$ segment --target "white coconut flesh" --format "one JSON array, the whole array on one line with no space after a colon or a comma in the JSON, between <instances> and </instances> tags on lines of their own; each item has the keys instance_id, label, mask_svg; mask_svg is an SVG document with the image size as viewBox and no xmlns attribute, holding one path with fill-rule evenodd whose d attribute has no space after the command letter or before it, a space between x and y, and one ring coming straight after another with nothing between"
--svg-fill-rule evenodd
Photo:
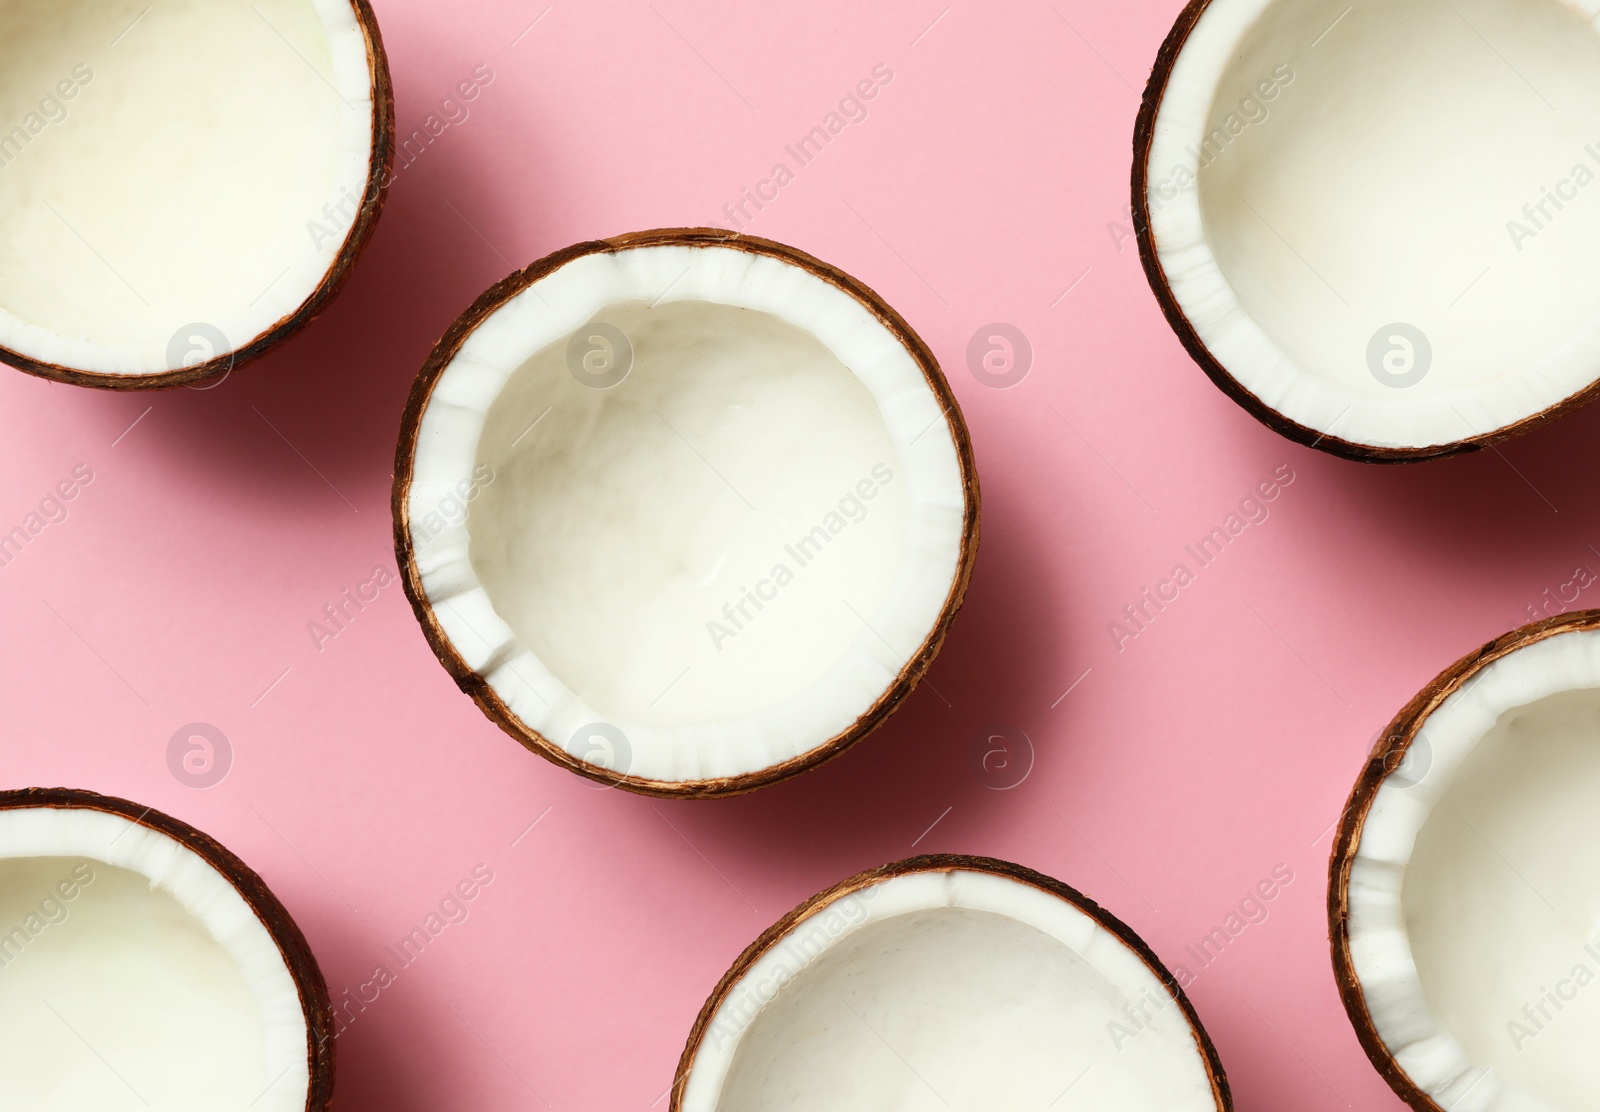
<instances>
[{"instance_id":1,"label":"white coconut flesh","mask_svg":"<svg viewBox=\"0 0 1600 1112\"><path fill-rule=\"evenodd\" d=\"M203 859L168 836L99 811L43 808L0 812L0 1107L34 1110L304 1112L308 1094L307 1027L295 983L269 933L230 882Z\"/></svg>"},{"instance_id":2,"label":"white coconut flesh","mask_svg":"<svg viewBox=\"0 0 1600 1112\"><path fill-rule=\"evenodd\" d=\"M409 501L411 534L423 588L445 635L523 724L584 761L651 780L680 782L746 775L800 756L848 729L884 695L935 626L954 583L963 537L964 493L953 433L938 400L906 348L859 301L798 266L728 247L655 246L580 257L533 284L478 327L443 373L421 421ZM573 333L592 360L632 358L622 381L599 389L568 364Z\"/></svg>"},{"instance_id":3,"label":"white coconut flesh","mask_svg":"<svg viewBox=\"0 0 1600 1112\"><path fill-rule=\"evenodd\" d=\"M50 0L15 0L0 7L0 345L41 362L103 374L144 375L178 369L242 347L294 312L320 286L346 239L367 189L373 126L371 79L365 38L350 0L254 0L250 3L126 0L65 4Z\"/></svg>"},{"instance_id":4,"label":"white coconut flesh","mask_svg":"<svg viewBox=\"0 0 1600 1112\"><path fill-rule=\"evenodd\" d=\"M1491 664L1427 718L1411 755L1384 782L1371 805L1351 871L1349 895L1350 954L1377 1033L1405 1073L1443 1108L1490 1112L1591 1112L1600 1108L1600 1067L1593 1050L1600 1037L1600 839L1595 838L1595 816L1600 813L1600 634L1570 631L1535 643Z\"/></svg>"},{"instance_id":5,"label":"white coconut flesh","mask_svg":"<svg viewBox=\"0 0 1600 1112\"><path fill-rule=\"evenodd\" d=\"M1172 71L1155 122L1147 195L1153 241L1173 295L1206 348L1240 384L1290 421L1339 439L1382 448L1425 448L1484 435L1531 416L1589 386L1600 374L1600 288L1592 278L1591 247L1600 233L1600 45L1594 0L1214 0L1201 16Z\"/></svg>"},{"instance_id":6,"label":"white coconut flesh","mask_svg":"<svg viewBox=\"0 0 1600 1112\"><path fill-rule=\"evenodd\" d=\"M913 873L867 887L803 921L744 972L712 1017L688 1072L681 1112L760 1112L799 1108L883 1112L988 1112L993 1109L1126 1110L1141 1112L1214 1112L1218 1107L1203 1054L1183 1011L1138 954L1072 904L1026 884L979 871Z\"/></svg>"}]
</instances>

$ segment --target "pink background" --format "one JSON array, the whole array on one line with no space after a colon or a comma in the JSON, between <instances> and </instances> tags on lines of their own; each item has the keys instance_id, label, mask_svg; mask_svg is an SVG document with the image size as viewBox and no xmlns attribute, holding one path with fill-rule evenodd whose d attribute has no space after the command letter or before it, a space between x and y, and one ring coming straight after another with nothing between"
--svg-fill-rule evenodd
<instances>
[{"instance_id":1,"label":"pink background","mask_svg":"<svg viewBox=\"0 0 1600 1112\"><path fill-rule=\"evenodd\" d=\"M1330 830L1375 732L1443 665L1517 623L1581 564L1597 568L1595 409L1481 457L1395 470L1345 463L1284 442L1227 401L1188 360L1156 310L1125 223L1131 132L1144 77L1180 2L761 4L675 0L438 4L377 0L406 134L481 63L496 79L396 182L376 237L340 300L305 336L211 390L117 397L0 373L0 532L82 463L96 478L0 578L0 625L6 632L0 784L92 787L159 807L214 834L264 875L309 936L335 995L358 984L480 862L496 879L338 1041L341 1108L661 1108L686 1032L713 983L751 938L807 895L862 868L929 850L999 855L1048 872L1104 902L1174 966L1280 863L1295 879L1190 988L1244 1109L1398 1109L1353 1038L1330 977L1323 904ZM575 241L656 226L711 223L880 62L893 82L748 228L838 264L884 294L939 354L972 428L984 492L983 543L967 604L929 678L888 726L837 762L789 784L718 804L667 803L596 788L521 750L460 695L430 653L397 585L319 652L306 623L392 558L387 502L395 437L406 391L435 338L478 293L513 268ZM1280 465L1295 481L1140 637L1119 649L1107 626ZM168 772L168 738L195 720L221 728L236 752L226 780L198 791ZM991 321L1021 327L1036 354L1019 386L993 390L966 368L967 341ZM1037 760L1026 782L1002 792L974 772L972 750L996 723L1027 732Z\"/></svg>"}]
</instances>

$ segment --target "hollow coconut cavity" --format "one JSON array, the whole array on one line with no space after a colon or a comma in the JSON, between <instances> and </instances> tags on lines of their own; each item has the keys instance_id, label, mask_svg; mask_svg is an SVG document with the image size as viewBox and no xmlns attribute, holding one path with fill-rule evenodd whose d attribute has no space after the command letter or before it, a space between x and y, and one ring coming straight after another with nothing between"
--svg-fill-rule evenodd
<instances>
[{"instance_id":1,"label":"hollow coconut cavity","mask_svg":"<svg viewBox=\"0 0 1600 1112\"><path fill-rule=\"evenodd\" d=\"M196 382L256 357L309 322L335 295L373 228L388 181L393 131L392 91L376 22L366 0L255 0L251 3L193 3L186 0L99 0L91 5L19 0L0 9L0 361L56 380L117 389Z\"/></svg>"},{"instance_id":2,"label":"hollow coconut cavity","mask_svg":"<svg viewBox=\"0 0 1600 1112\"><path fill-rule=\"evenodd\" d=\"M54 789L0 793L0 1104L7 1108L127 1110L304 1112L326 1108L333 1083L333 1046L327 990L302 935L260 879L239 860L200 832L145 807L89 793Z\"/></svg>"},{"instance_id":3,"label":"hollow coconut cavity","mask_svg":"<svg viewBox=\"0 0 1600 1112\"><path fill-rule=\"evenodd\" d=\"M765 241L710 231L661 231L577 246L534 265L488 292L442 339L415 386L400 443L394 503L399 563L417 614L446 668L496 722L531 748L581 773L639 791L704 796L748 790L816 765L873 729L911 690L931 661L963 596L977 542L978 489L965 428L948 386L925 345L873 292L803 253Z\"/></svg>"},{"instance_id":4,"label":"hollow coconut cavity","mask_svg":"<svg viewBox=\"0 0 1600 1112\"><path fill-rule=\"evenodd\" d=\"M1265 423L1293 439L1352 458L1392 462L1453 454L1507 438L1590 400L1600 387L1600 289L1593 280L1590 246L1600 235L1600 41L1595 0L1194 0L1181 16L1157 59L1135 137L1134 208L1141 255L1162 308L1188 350L1221 388Z\"/></svg>"},{"instance_id":5,"label":"hollow coconut cavity","mask_svg":"<svg viewBox=\"0 0 1600 1112\"><path fill-rule=\"evenodd\" d=\"M691 1032L673 1091L672 1112L755 1112L799 1108L984 1112L996 1108L1165 1112L1213 1112L1233 1106L1216 1051L1176 981L1129 928L1080 894L1052 879L1005 862L963 857L924 857L863 873L806 902L752 943L719 984Z\"/></svg>"},{"instance_id":6,"label":"hollow coconut cavity","mask_svg":"<svg viewBox=\"0 0 1600 1112\"><path fill-rule=\"evenodd\" d=\"M1600 802L1600 612L1589 611L1530 626L1502 638L1447 670L1401 713L1375 750L1346 810L1331 870L1330 907L1334 962L1347 1009L1369 1055L1394 1089L1415 1108L1459 1112L1593 1112L1600 1109L1600 1069L1592 1050L1600 1036L1600 843L1592 836Z\"/></svg>"}]
</instances>

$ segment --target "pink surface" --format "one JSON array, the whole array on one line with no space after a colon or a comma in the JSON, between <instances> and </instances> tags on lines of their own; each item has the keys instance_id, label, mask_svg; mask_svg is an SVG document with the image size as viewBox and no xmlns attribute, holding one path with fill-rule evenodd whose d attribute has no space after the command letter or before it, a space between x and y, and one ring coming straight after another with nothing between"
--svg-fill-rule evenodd
<instances>
[{"instance_id":1,"label":"pink surface","mask_svg":"<svg viewBox=\"0 0 1600 1112\"><path fill-rule=\"evenodd\" d=\"M0 578L0 624L6 632L0 784L92 787L159 807L212 833L263 874L308 934L336 996L359 985L476 865L488 865L493 883L339 1038L339 1108L661 1108L686 1034L712 984L753 936L807 895L859 869L924 851L980 853L1017 860L1074 884L1133 925L1168 963L1198 973L1189 992L1219 1047L1241 1110L1400 1108L1358 1048L1331 983L1323 905L1330 830L1375 732L1441 667L1506 629L1600 558L1593 492L1598 410L1481 457L1397 470L1343 463L1282 441L1226 400L1188 359L1158 315L1124 216L1136 93L1180 4L1078 0L1008 5L917 3L504 3L377 0L406 135L481 64L495 79L399 177L370 249L334 309L288 348L209 390L117 397L0 372L0 530L11 528L82 464L94 477ZM795 782L726 803L667 803L599 789L525 752L486 720L437 665L394 582L343 633L319 646L307 629L326 605L393 564L386 497L405 392L435 338L479 292L513 268L575 241L655 226L713 223L880 64L894 76L855 121L747 226L838 264L884 294L943 361L973 432L984 492L983 543L967 604L929 678L890 724L840 760ZM1281 468L1294 480L1142 633L1120 645L1109 628L1245 498ZM1020 327L1035 351L1030 374L1010 390L988 387L967 369L968 340L993 321ZM191 722L213 723L231 742L235 763L220 785L198 790L168 771L168 738ZM1037 756L1030 776L1004 792L973 771L973 750L997 723L1029 735ZM1185 954L1281 864L1294 879L1207 969Z\"/></svg>"}]
</instances>

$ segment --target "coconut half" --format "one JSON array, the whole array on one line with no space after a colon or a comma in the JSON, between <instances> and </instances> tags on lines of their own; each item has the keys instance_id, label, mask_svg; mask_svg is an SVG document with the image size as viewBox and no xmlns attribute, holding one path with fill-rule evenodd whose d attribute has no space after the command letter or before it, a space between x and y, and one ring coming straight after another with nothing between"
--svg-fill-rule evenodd
<instances>
[{"instance_id":1,"label":"coconut half","mask_svg":"<svg viewBox=\"0 0 1600 1112\"><path fill-rule=\"evenodd\" d=\"M307 1112L327 1107L332 1094L334 1054L331 1008L322 976L299 930L256 873L212 839L175 819L123 800L63 788L0 792L0 1107L23 1109L169 1110L173 1112Z\"/></svg>"},{"instance_id":2,"label":"coconut half","mask_svg":"<svg viewBox=\"0 0 1600 1112\"><path fill-rule=\"evenodd\" d=\"M254 359L308 324L336 295L374 228L388 183L393 145L392 88L375 18L367 0L253 0L249 3L195 3L188 0L101 0L89 5L43 0L14 0L0 10L0 360L35 374L80 385L124 389L171 386L198 381Z\"/></svg>"},{"instance_id":3,"label":"coconut half","mask_svg":"<svg viewBox=\"0 0 1600 1112\"><path fill-rule=\"evenodd\" d=\"M809 899L769 929L741 955L713 992L692 1029L672 1090L671 1112L742 1112L802 1108L984 1112L992 1109L1121 1110L1128 1112L1216 1112L1233 1107L1217 1051L1174 977L1128 927L1074 889L1016 864L976 857L926 856L867 871Z\"/></svg>"},{"instance_id":4,"label":"coconut half","mask_svg":"<svg viewBox=\"0 0 1600 1112\"><path fill-rule=\"evenodd\" d=\"M1600 1109L1600 1068L1592 1051L1600 1036L1600 840L1593 835L1600 804L1600 611L1586 611L1531 625L1504 636L1449 668L1408 704L1373 751L1344 812L1331 863L1329 905L1333 959L1341 994L1361 1042L1385 1079L1412 1107L1437 1112L1593 1112Z\"/></svg>"},{"instance_id":5,"label":"coconut half","mask_svg":"<svg viewBox=\"0 0 1600 1112\"><path fill-rule=\"evenodd\" d=\"M452 676L494 721L532 750L589 777L647 793L703 797L738 793L794 775L835 755L877 726L912 690L932 661L963 598L978 540L978 486L968 436L954 398L929 349L877 295L847 275L791 247L715 230L660 230L574 246L536 263L489 290L441 339L417 380L403 421L393 497L397 556L406 590L431 645Z\"/></svg>"},{"instance_id":6,"label":"coconut half","mask_svg":"<svg viewBox=\"0 0 1600 1112\"><path fill-rule=\"evenodd\" d=\"M1162 309L1189 353L1223 390L1268 426L1301 443L1362 461L1405 461L1450 455L1502 441L1587 402L1600 390L1600 287L1592 279L1591 246L1600 236L1600 38L1596 0L1193 0L1179 18L1156 60L1134 137L1133 210L1143 264Z\"/></svg>"}]
</instances>

